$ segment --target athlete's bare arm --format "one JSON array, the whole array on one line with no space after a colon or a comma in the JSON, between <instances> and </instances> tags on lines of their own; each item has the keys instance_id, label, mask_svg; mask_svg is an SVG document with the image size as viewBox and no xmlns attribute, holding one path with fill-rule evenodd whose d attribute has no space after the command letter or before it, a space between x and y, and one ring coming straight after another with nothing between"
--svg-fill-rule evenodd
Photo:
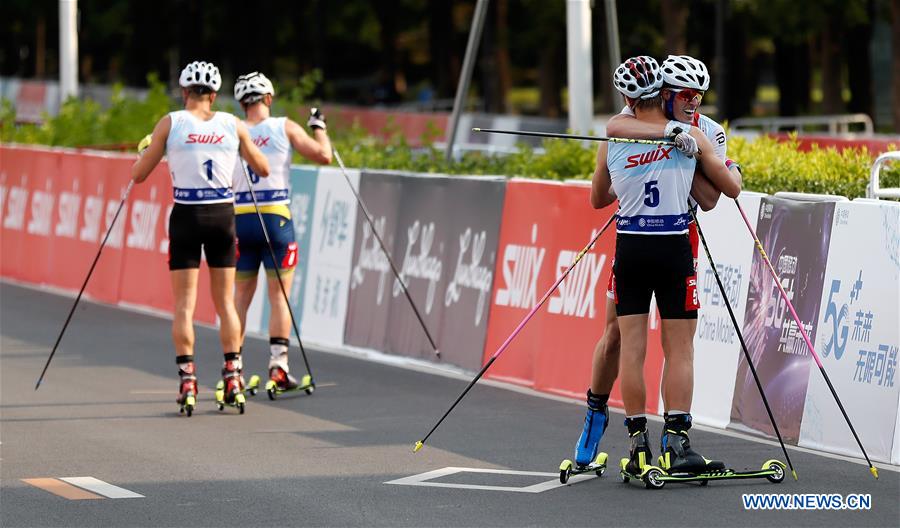
<instances>
[{"instance_id":1,"label":"athlete's bare arm","mask_svg":"<svg viewBox=\"0 0 900 528\"><path fill-rule=\"evenodd\" d=\"M309 135L299 124L288 118L285 123L285 132L293 148L304 157L316 163L327 165L331 163L332 159L332 149L329 137L325 131L317 128L313 130L314 138Z\"/></svg>"},{"instance_id":2,"label":"athlete's bare arm","mask_svg":"<svg viewBox=\"0 0 900 528\"><path fill-rule=\"evenodd\" d=\"M165 153L165 149L168 136L171 129L171 119L169 115L166 115L157 123L151 135L152 140L150 144L144 151L132 168L131 175L135 183L141 183L146 180L154 168L158 165Z\"/></svg>"},{"instance_id":3,"label":"athlete's bare arm","mask_svg":"<svg viewBox=\"0 0 900 528\"><path fill-rule=\"evenodd\" d=\"M664 137L665 133L666 123L662 124L639 120L633 116L621 113L614 116L607 122L606 131L608 137L616 137L636 139L647 138L659 138ZM685 124L685 130L689 127Z\"/></svg>"},{"instance_id":4,"label":"athlete's bare arm","mask_svg":"<svg viewBox=\"0 0 900 528\"><path fill-rule=\"evenodd\" d=\"M728 197L732 198L736 198L739 194L741 190L741 181L732 174L725 166L724 161L716 157L711 143L704 133L695 127L691 130L691 134L697 142L700 151L696 156L700 164L700 168L704 174L715 187Z\"/></svg>"},{"instance_id":5,"label":"athlete's bare arm","mask_svg":"<svg viewBox=\"0 0 900 528\"><path fill-rule=\"evenodd\" d=\"M237 123L237 133L239 141L239 151L242 159L246 161L254 173L262 177L267 177L269 174L269 163L266 157L253 142L246 126L241 120L235 118Z\"/></svg>"},{"instance_id":6,"label":"athlete's bare arm","mask_svg":"<svg viewBox=\"0 0 900 528\"><path fill-rule=\"evenodd\" d=\"M592 180L591 194L590 197L592 207L599 209L607 206L616 201L616 197L611 188L611 179L607 164L608 145L603 141L598 147L596 167Z\"/></svg>"}]
</instances>

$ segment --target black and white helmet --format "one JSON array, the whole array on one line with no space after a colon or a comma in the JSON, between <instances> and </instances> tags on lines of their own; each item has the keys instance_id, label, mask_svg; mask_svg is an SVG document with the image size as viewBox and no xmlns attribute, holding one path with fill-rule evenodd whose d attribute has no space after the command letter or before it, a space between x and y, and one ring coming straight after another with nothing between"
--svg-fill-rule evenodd
<instances>
[{"instance_id":1,"label":"black and white helmet","mask_svg":"<svg viewBox=\"0 0 900 528\"><path fill-rule=\"evenodd\" d=\"M254 72L239 76L234 86L234 96L237 101L241 102L246 97L253 95L262 96L266 94L274 95L274 88L270 80L264 74L257 72Z\"/></svg>"},{"instance_id":2,"label":"black and white helmet","mask_svg":"<svg viewBox=\"0 0 900 528\"><path fill-rule=\"evenodd\" d=\"M656 60L648 56L637 56L628 59L619 66L614 73L614 85L618 91L629 98L650 99L658 95L663 84L663 79L659 65Z\"/></svg>"},{"instance_id":3,"label":"black and white helmet","mask_svg":"<svg viewBox=\"0 0 900 528\"><path fill-rule=\"evenodd\" d=\"M204 86L217 93L221 86L222 80L218 69L214 64L203 61L195 61L188 64L182 71L180 75L179 83L181 87L187 88L191 86Z\"/></svg>"},{"instance_id":4,"label":"black and white helmet","mask_svg":"<svg viewBox=\"0 0 900 528\"><path fill-rule=\"evenodd\" d=\"M689 88L706 92L710 83L710 76L706 66L703 62L687 55L669 55L664 61L662 65L662 73L665 85L680 88Z\"/></svg>"}]
</instances>

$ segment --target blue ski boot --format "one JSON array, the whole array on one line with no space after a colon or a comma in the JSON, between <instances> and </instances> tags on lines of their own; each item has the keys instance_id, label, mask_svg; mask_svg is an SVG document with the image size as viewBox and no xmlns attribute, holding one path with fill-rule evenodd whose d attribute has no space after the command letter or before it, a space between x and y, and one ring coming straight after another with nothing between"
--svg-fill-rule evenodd
<instances>
[{"instance_id":1,"label":"blue ski boot","mask_svg":"<svg viewBox=\"0 0 900 528\"><path fill-rule=\"evenodd\" d=\"M599 443L608 425L609 420L607 403L608 395L597 396L588 389L587 394L587 407L583 430L576 446L575 457L575 463L577 467L584 467L594 462L598 452Z\"/></svg>"},{"instance_id":2,"label":"blue ski boot","mask_svg":"<svg viewBox=\"0 0 900 528\"><path fill-rule=\"evenodd\" d=\"M662 436L660 462L661 467L670 474L677 473L699 474L721 470L725 469L724 462L707 459L692 449L690 443L687 432L691 428L691 414L666 415L665 429Z\"/></svg>"}]
</instances>

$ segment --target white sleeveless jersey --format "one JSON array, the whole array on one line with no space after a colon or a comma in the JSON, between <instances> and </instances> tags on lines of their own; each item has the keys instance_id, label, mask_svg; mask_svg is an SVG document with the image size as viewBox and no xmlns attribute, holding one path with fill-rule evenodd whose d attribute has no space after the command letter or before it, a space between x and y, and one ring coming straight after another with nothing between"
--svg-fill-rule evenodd
<instances>
[{"instance_id":1,"label":"white sleeveless jersey","mask_svg":"<svg viewBox=\"0 0 900 528\"><path fill-rule=\"evenodd\" d=\"M607 161L613 188L619 202L617 214L617 232L646 235L665 235L686 233L691 219L687 208L696 162L693 158L687 158L673 146L609 143Z\"/></svg>"},{"instance_id":2,"label":"white sleeveless jersey","mask_svg":"<svg viewBox=\"0 0 900 528\"><path fill-rule=\"evenodd\" d=\"M235 167L234 181L235 201L236 206L245 205L252 205L253 201L248 188L247 175L252 180L255 198L260 205L290 204L290 191L289 178L292 153L292 148L285 131L287 117L270 117L253 126L248 125L251 138L257 146L268 159L270 168L269 177L261 178L253 173L249 166L240 157Z\"/></svg>"},{"instance_id":3,"label":"white sleeveless jersey","mask_svg":"<svg viewBox=\"0 0 900 528\"><path fill-rule=\"evenodd\" d=\"M238 158L237 122L234 115L224 112L216 112L210 120L206 121L199 119L186 110L170 112L171 126L166 145L169 169L172 176L175 202L185 204L233 203L232 179L233 169Z\"/></svg>"}]
</instances>

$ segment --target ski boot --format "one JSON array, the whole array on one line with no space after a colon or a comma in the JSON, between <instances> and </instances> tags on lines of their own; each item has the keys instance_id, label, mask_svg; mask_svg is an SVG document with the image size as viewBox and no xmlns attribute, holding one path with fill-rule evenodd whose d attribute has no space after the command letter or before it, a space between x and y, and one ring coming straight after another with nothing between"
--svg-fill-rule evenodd
<instances>
[{"instance_id":1,"label":"ski boot","mask_svg":"<svg viewBox=\"0 0 900 528\"><path fill-rule=\"evenodd\" d=\"M222 411L226 405L237 408L240 414L244 414L246 399L244 393L244 384L240 354L236 353L225 353L225 365L222 371L223 379L217 382L215 396L218 409Z\"/></svg>"},{"instance_id":2,"label":"ski boot","mask_svg":"<svg viewBox=\"0 0 900 528\"><path fill-rule=\"evenodd\" d=\"M180 356L175 359L179 367L180 382L179 389L179 395L176 400L180 407L179 414L185 414L190 417L196 405L196 398L198 394L198 388L197 381L194 370L193 356Z\"/></svg>"},{"instance_id":3,"label":"ski boot","mask_svg":"<svg viewBox=\"0 0 900 528\"><path fill-rule=\"evenodd\" d=\"M598 451L599 443L608 425L608 410L606 402L608 395L604 397L594 395L589 389L587 393L587 409L582 433L576 445L574 464L571 460L564 460L560 466L560 480L564 485L571 476L594 471L598 476L602 476L606 468L607 454Z\"/></svg>"},{"instance_id":4,"label":"ski boot","mask_svg":"<svg viewBox=\"0 0 900 528\"><path fill-rule=\"evenodd\" d=\"M652 454L646 428L646 417L638 418L626 418L626 426L628 427L631 443L629 457L620 459L620 477L625 484L632 479L643 480L645 475L654 466L651 466Z\"/></svg>"},{"instance_id":5,"label":"ski boot","mask_svg":"<svg viewBox=\"0 0 900 528\"><path fill-rule=\"evenodd\" d=\"M687 432L691 426L691 414L678 414L667 417L661 443L661 454L658 459L660 467L670 474L684 474L693 475L720 471L725 469L724 463L707 459L692 449L690 443Z\"/></svg>"},{"instance_id":6,"label":"ski boot","mask_svg":"<svg viewBox=\"0 0 900 528\"><path fill-rule=\"evenodd\" d=\"M278 395L288 392L303 391L308 395L312 394L315 388L310 375L304 375L299 381L290 374L287 359L287 354L286 352L276 357L270 358L269 367L269 379L266 384L266 391L270 400L275 400Z\"/></svg>"}]
</instances>

